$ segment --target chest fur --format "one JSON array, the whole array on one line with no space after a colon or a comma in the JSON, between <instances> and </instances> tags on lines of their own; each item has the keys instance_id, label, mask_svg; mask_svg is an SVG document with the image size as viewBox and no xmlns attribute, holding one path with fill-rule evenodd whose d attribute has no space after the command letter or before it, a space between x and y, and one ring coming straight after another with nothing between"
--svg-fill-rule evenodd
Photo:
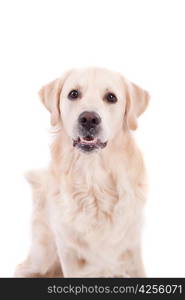
<instances>
[{"instance_id":1,"label":"chest fur","mask_svg":"<svg viewBox=\"0 0 185 300\"><path fill-rule=\"evenodd\" d=\"M62 217L63 223L68 224L75 229L75 230L84 234L91 234L105 235L105 233L114 230L118 224L120 229L120 223L124 221L124 210L126 210L128 193L128 189L125 185L125 188L120 190L117 178L113 172L107 168L103 162L97 158L93 160L87 159L85 162L80 160L75 163L70 171L62 177L61 182L62 212ZM127 190L124 197L125 201L123 201L123 193Z\"/></svg>"},{"instance_id":2,"label":"chest fur","mask_svg":"<svg viewBox=\"0 0 185 300\"><path fill-rule=\"evenodd\" d=\"M70 167L66 168L66 171L62 173L60 180L57 184L60 191L55 198L51 197L55 217L53 221L55 227L67 244L75 248L79 239L82 244L88 245L92 252L97 253L96 249L102 249L104 254L109 249L116 249L124 247L129 247L136 239L140 225L142 201L143 196L140 194L139 189L133 186L133 180L126 168L119 164L114 164L115 168L108 168L110 164L106 164L103 160L98 157L95 159L89 159L85 160L83 156L82 160L73 161ZM117 168L121 166L122 170ZM130 235L132 238L128 238Z\"/></svg>"}]
</instances>

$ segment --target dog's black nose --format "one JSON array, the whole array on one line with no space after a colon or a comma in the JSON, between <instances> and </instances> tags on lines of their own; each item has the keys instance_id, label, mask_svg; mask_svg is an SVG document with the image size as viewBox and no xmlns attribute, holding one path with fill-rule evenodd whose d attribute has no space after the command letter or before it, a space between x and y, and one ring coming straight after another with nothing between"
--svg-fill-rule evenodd
<instances>
[{"instance_id":1,"label":"dog's black nose","mask_svg":"<svg viewBox=\"0 0 185 300\"><path fill-rule=\"evenodd\" d=\"M96 128L101 122L101 118L100 117L97 113L93 112L90 112L86 111L82 113L81 113L78 120L79 123L84 129L89 130L92 128Z\"/></svg>"}]
</instances>

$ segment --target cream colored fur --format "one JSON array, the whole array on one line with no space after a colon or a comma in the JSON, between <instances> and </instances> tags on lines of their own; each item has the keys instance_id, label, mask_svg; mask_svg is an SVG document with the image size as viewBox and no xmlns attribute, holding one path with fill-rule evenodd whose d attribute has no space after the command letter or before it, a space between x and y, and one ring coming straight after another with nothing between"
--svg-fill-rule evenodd
<instances>
[{"instance_id":1,"label":"cream colored fur","mask_svg":"<svg viewBox=\"0 0 185 300\"><path fill-rule=\"evenodd\" d=\"M137 129L137 118L147 107L149 97L147 92L130 82L117 73L102 69L91 68L84 70L72 70L41 89L40 94L43 103L51 113L51 119L52 125L56 126L56 135L51 150L51 162L48 169L29 173L27 177L33 188L33 204L32 243L28 258L22 264L17 267L15 275L19 277L49 277L53 276L76 277L145 277L141 251L141 231L146 190L145 170L142 156L135 143L130 130ZM106 147L93 153L86 154L73 147L72 141L76 136L77 117L85 110L94 110L101 116L102 122L101 140L108 142ZM70 89L81 89L83 97L75 102L68 100L67 96ZM102 100L106 90L114 92L118 99L117 103L109 104Z\"/></svg>"}]
</instances>

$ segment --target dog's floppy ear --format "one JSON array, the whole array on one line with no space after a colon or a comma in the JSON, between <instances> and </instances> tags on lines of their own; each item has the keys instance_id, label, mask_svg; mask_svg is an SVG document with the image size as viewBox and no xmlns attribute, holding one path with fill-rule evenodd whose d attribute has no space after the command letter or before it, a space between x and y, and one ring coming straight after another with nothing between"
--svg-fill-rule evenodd
<instances>
[{"instance_id":1,"label":"dog's floppy ear","mask_svg":"<svg viewBox=\"0 0 185 300\"><path fill-rule=\"evenodd\" d=\"M57 124L60 118L59 102L61 89L62 89L62 81L61 79L57 79L42 87L40 91L39 90L39 95L44 106L50 111L51 115L51 123L54 127Z\"/></svg>"},{"instance_id":2,"label":"dog's floppy ear","mask_svg":"<svg viewBox=\"0 0 185 300\"><path fill-rule=\"evenodd\" d=\"M128 81L126 82L127 87L126 98L126 106L125 115L127 127L132 130L136 130L137 128L137 118L144 112L147 107L149 100L150 97L148 92L144 90L135 84Z\"/></svg>"},{"instance_id":3,"label":"dog's floppy ear","mask_svg":"<svg viewBox=\"0 0 185 300\"><path fill-rule=\"evenodd\" d=\"M50 111L51 115L51 123L54 127L59 122L60 118L60 113L59 104L60 96L64 82L69 74L71 73L71 70L70 70L66 72L65 72L63 76L54 80L41 88L39 92L39 96L40 96L42 102L49 111Z\"/></svg>"}]
</instances>

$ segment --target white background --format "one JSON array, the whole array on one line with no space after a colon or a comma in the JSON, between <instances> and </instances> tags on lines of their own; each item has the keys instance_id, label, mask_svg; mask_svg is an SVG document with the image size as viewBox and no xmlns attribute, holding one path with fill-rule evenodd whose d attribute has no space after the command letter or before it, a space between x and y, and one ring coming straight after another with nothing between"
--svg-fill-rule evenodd
<instances>
[{"instance_id":1,"label":"white background","mask_svg":"<svg viewBox=\"0 0 185 300\"><path fill-rule=\"evenodd\" d=\"M152 96L150 106L146 112L140 119L136 137L144 154L149 176L150 190L145 214L146 216L143 238L143 248L145 264L148 276L162 277L166 276L171 277L185 276L185 185L184 181L185 175L185 83L185 1L174 0L130 0L126 1L122 0L35 0L30 1L20 0L14 1L7 0L0 3L0 157L0 277L12 276L16 265L26 256L29 244L31 201L31 192L23 176L24 171L45 166L49 163L49 115L39 101L37 92L42 85L62 74L64 70L72 67L101 66L122 72L129 79L148 90Z\"/></svg>"}]
</instances>

